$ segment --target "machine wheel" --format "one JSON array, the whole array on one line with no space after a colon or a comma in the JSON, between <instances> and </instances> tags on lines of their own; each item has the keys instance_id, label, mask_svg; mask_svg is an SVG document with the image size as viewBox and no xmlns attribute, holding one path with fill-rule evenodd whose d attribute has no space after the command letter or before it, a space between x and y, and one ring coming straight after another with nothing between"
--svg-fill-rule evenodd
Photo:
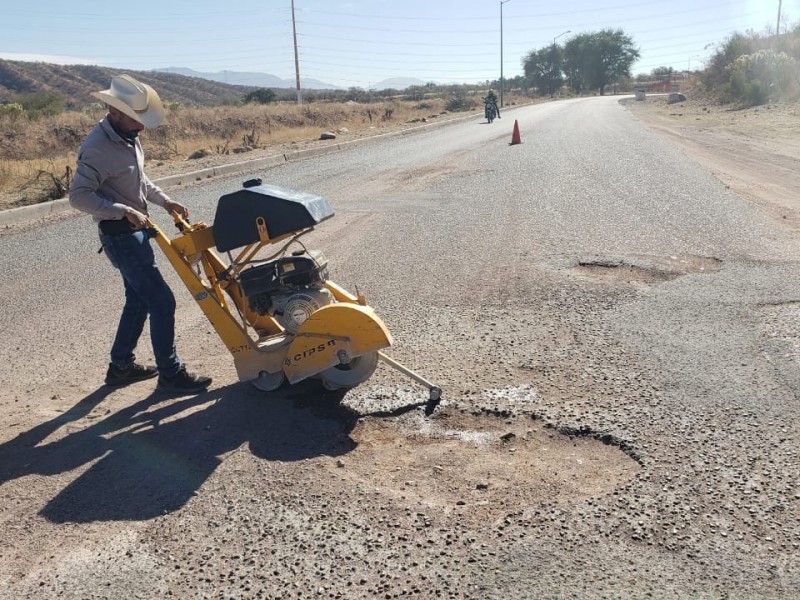
<instances>
[{"instance_id":1,"label":"machine wheel","mask_svg":"<svg viewBox=\"0 0 800 600\"><path fill-rule=\"evenodd\" d=\"M270 392L279 389L285 380L285 374L281 371L274 373L269 373L265 371L261 371L256 379L251 380L252 385L261 391Z\"/></svg>"},{"instance_id":2,"label":"machine wheel","mask_svg":"<svg viewBox=\"0 0 800 600\"><path fill-rule=\"evenodd\" d=\"M378 352L369 352L353 358L349 362L340 364L323 371L320 375L321 381L325 389L333 391L344 388L351 388L367 380L373 373L377 365L378 359Z\"/></svg>"}]
</instances>

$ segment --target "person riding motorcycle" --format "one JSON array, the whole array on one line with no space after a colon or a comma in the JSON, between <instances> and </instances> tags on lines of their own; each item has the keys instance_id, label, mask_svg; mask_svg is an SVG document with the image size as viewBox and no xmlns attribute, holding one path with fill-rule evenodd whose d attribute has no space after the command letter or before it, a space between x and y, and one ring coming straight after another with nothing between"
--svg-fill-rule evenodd
<instances>
[{"instance_id":1,"label":"person riding motorcycle","mask_svg":"<svg viewBox=\"0 0 800 600\"><path fill-rule=\"evenodd\" d=\"M501 118L500 116L500 112L498 103L497 98L493 90L489 90L486 97L482 99L486 105L491 104L493 105L495 113L497 118Z\"/></svg>"}]
</instances>

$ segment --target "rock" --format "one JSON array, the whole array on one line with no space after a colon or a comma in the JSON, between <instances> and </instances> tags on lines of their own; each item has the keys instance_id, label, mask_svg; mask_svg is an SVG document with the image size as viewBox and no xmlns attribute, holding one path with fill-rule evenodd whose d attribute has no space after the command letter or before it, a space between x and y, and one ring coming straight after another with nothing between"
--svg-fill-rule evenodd
<instances>
[{"instance_id":1,"label":"rock","mask_svg":"<svg viewBox=\"0 0 800 600\"><path fill-rule=\"evenodd\" d=\"M678 93L670 93L668 97L667 104L672 104L685 101L686 97L682 94Z\"/></svg>"},{"instance_id":2,"label":"rock","mask_svg":"<svg viewBox=\"0 0 800 600\"><path fill-rule=\"evenodd\" d=\"M320 136L319 140L325 140L336 139L336 135L334 133L330 132L323 132Z\"/></svg>"},{"instance_id":3,"label":"rock","mask_svg":"<svg viewBox=\"0 0 800 600\"><path fill-rule=\"evenodd\" d=\"M187 160L194 160L206 157L212 154L211 152L204 148L202 148L195 151L188 156Z\"/></svg>"},{"instance_id":4,"label":"rock","mask_svg":"<svg viewBox=\"0 0 800 600\"><path fill-rule=\"evenodd\" d=\"M236 147L231 150L232 153L236 154L249 152L253 151L253 148L249 146L239 146L241 147Z\"/></svg>"}]
</instances>

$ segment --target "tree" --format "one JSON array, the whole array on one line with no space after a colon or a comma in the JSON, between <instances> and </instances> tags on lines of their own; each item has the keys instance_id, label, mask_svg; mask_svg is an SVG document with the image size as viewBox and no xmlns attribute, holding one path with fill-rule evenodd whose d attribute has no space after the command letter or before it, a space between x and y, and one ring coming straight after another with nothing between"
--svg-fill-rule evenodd
<instances>
[{"instance_id":1,"label":"tree","mask_svg":"<svg viewBox=\"0 0 800 600\"><path fill-rule=\"evenodd\" d=\"M661 81L668 82L672 80L675 70L671 67L667 67L663 66L661 67L654 68L651 72L650 76L653 81Z\"/></svg>"},{"instance_id":2,"label":"tree","mask_svg":"<svg viewBox=\"0 0 800 600\"><path fill-rule=\"evenodd\" d=\"M634 62L639 58L640 54L631 37L626 35L622 29L613 30L605 29L596 34L593 45L596 51L595 66L590 75L590 84L600 90L602 96L605 86L621 78L631 76L631 68Z\"/></svg>"},{"instance_id":3,"label":"tree","mask_svg":"<svg viewBox=\"0 0 800 600\"><path fill-rule=\"evenodd\" d=\"M606 86L623 78L631 78L631 67L640 55L631 37L625 34L622 29L604 29L599 32L581 34L571 39L564 47L564 65L574 91L579 92L585 87L598 89L601 95L604 93Z\"/></svg>"},{"instance_id":4,"label":"tree","mask_svg":"<svg viewBox=\"0 0 800 600\"><path fill-rule=\"evenodd\" d=\"M589 34L582 34L572 38L565 44L563 52L564 56L563 65L564 71L568 79L571 89L574 93L579 94L586 88L586 70L590 67L589 62L586 58L589 51L588 46L590 38Z\"/></svg>"},{"instance_id":5,"label":"tree","mask_svg":"<svg viewBox=\"0 0 800 600\"><path fill-rule=\"evenodd\" d=\"M250 92L244 96L244 102L249 103L268 104L275 100L276 94L273 90L265 88L259 88Z\"/></svg>"},{"instance_id":6,"label":"tree","mask_svg":"<svg viewBox=\"0 0 800 600\"><path fill-rule=\"evenodd\" d=\"M16 97L16 103L21 105L29 119L33 120L37 120L42 117L53 116L57 115L63 112L64 108L64 96L60 93L56 91L43 91L23 94Z\"/></svg>"},{"instance_id":7,"label":"tree","mask_svg":"<svg viewBox=\"0 0 800 600\"><path fill-rule=\"evenodd\" d=\"M537 51L531 51L523 60L523 68L526 76L534 85L541 95L551 95L565 83L562 74L563 50L558 46L554 44Z\"/></svg>"}]
</instances>

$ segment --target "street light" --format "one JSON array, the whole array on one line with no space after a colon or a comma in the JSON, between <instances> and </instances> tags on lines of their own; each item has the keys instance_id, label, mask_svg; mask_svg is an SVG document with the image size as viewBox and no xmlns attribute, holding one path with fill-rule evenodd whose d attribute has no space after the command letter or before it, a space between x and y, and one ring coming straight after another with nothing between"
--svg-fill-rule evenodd
<instances>
[{"instance_id":1,"label":"street light","mask_svg":"<svg viewBox=\"0 0 800 600\"><path fill-rule=\"evenodd\" d=\"M504 107L503 98L504 89L503 76L503 5L511 0L501 0L500 3L500 72L500 107Z\"/></svg>"},{"instance_id":2,"label":"street light","mask_svg":"<svg viewBox=\"0 0 800 600\"><path fill-rule=\"evenodd\" d=\"M566 34L571 33L571 29L566 31L554 37L553 40L554 54L556 51L556 40ZM553 95L552 84L552 79L548 84L548 88L550 92L550 96L552 99Z\"/></svg>"},{"instance_id":3,"label":"street light","mask_svg":"<svg viewBox=\"0 0 800 600\"><path fill-rule=\"evenodd\" d=\"M554 38L554 47L556 44L556 40L560 37L569 33L571 33L571 30L568 30L564 32L555 37Z\"/></svg>"}]
</instances>

